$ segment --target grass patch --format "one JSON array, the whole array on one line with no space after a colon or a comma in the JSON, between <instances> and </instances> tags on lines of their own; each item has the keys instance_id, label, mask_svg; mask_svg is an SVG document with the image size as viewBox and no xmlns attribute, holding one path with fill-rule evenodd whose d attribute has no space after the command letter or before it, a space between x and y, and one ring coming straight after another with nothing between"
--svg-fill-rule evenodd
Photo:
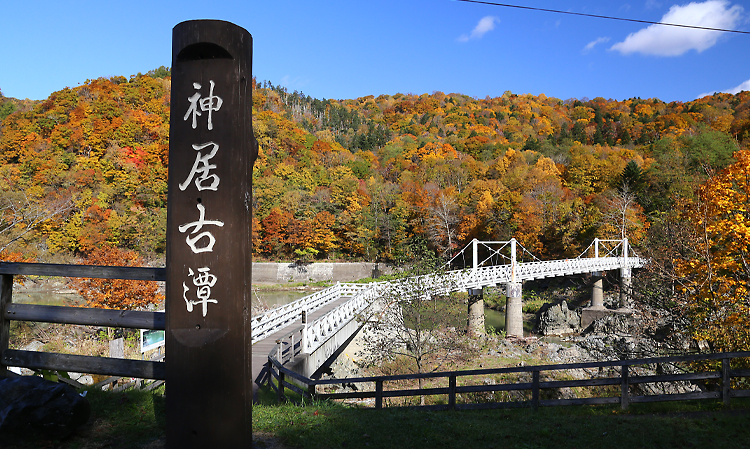
<instances>
[{"instance_id":1,"label":"grass patch","mask_svg":"<svg viewBox=\"0 0 750 449\"><path fill-rule=\"evenodd\" d=\"M443 412L431 412L412 409L390 409L378 410L353 408L327 401L314 402L303 407L286 404L278 406L259 405L253 409L253 431L273 434L289 447L304 448L358 447L379 448L460 448L467 447L497 448L506 447L531 448L570 448L699 447L745 448L750 440L750 428L746 425L750 412L750 401L733 400L733 408L725 409L715 401L692 403L639 404L626 414L617 407L565 407L543 408L535 412L529 409Z\"/></svg>"},{"instance_id":2,"label":"grass patch","mask_svg":"<svg viewBox=\"0 0 750 449\"><path fill-rule=\"evenodd\" d=\"M538 313L541 308L546 304L551 301L547 298L540 297L532 292L527 297L523 299L522 311L523 313L534 314Z\"/></svg>"},{"instance_id":3,"label":"grass patch","mask_svg":"<svg viewBox=\"0 0 750 449\"><path fill-rule=\"evenodd\" d=\"M353 282L354 283L362 284L366 284L374 282L381 282L398 280L406 278L410 276L410 274L406 272L397 272L390 274L383 274L376 278L368 277L359 279Z\"/></svg>"},{"instance_id":4,"label":"grass patch","mask_svg":"<svg viewBox=\"0 0 750 449\"><path fill-rule=\"evenodd\" d=\"M750 414L750 399L733 399L731 407L725 408L720 401L694 401L647 404L632 404L629 411L623 412L616 406L590 406L542 408L535 412L529 409L433 412L415 409L388 409L378 410L352 407L332 401L306 401L301 406L290 403L276 404L274 392L264 391L260 403L253 408L253 434L278 440L287 447L306 449L321 448L462 448L466 447L497 448L505 447L534 448L558 447L563 448L703 447L746 448L750 439L750 428L746 425ZM32 436L21 442L1 441L2 449L87 449L100 448L123 449L160 449L164 447L165 423L165 399L161 388L156 393L135 391L112 393L91 390L87 395L93 409L90 421L73 436L63 441L51 441Z\"/></svg>"}]
</instances>

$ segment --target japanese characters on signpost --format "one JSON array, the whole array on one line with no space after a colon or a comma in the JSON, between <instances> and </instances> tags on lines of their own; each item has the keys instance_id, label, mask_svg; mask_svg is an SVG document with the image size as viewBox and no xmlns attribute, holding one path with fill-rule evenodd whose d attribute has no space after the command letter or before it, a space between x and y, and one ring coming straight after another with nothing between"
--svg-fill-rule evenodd
<instances>
[{"instance_id":1,"label":"japanese characters on signpost","mask_svg":"<svg viewBox=\"0 0 750 449\"><path fill-rule=\"evenodd\" d=\"M231 23L213 20L195 20L178 24L173 31L173 45L168 200L166 319L167 443L168 448L227 447L250 447L252 439L251 407L252 397L250 314L251 308L251 228L252 167L258 152L252 130L252 37L247 31Z\"/></svg>"}]
</instances>

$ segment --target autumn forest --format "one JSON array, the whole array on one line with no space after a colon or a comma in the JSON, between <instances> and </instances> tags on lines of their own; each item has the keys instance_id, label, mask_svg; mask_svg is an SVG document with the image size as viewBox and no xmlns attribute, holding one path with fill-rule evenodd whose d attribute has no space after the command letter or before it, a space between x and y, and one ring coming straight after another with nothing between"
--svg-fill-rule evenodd
<instances>
[{"instance_id":1,"label":"autumn forest","mask_svg":"<svg viewBox=\"0 0 750 449\"><path fill-rule=\"evenodd\" d=\"M636 246L646 242L651 224L696 198L698 187L734 161L732 154L750 144L750 93L720 94L687 103L665 103L656 99L606 100L602 98L565 100L506 92L502 97L477 99L458 94L400 94L344 100L319 100L264 82L254 85L254 126L261 151L254 170L255 252L260 259L345 259L387 262L397 260L409 241L422 240L444 257L474 238L500 240L515 237L538 256L557 257L576 255L596 236L618 238L623 231ZM5 249L28 257L50 259L84 256L103 242L156 258L164 252L164 239L169 119L169 71L161 68L146 75L90 80L81 86L53 93L46 101L30 102L0 97L2 188L7 193L6 216L25 202L39 217L27 216L1 235L3 248L32 222L34 229ZM3 224L12 223L13 217L5 216Z\"/></svg>"},{"instance_id":2,"label":"autumn forest","mask_svg":"<svg viewBox=\"0 0 750 449\"><path fill-rule=\"evenodd\" d=\"M628 238L638 252L653 259L650 277L661 279L653 295L704 294L719 302L746 296L750 172L750 93L716 94L692 101L666 103L658 99L559 99L540 95L504 93L501 97L474 98L455 93L379 95L346 100L317 99L259 80L253 90L253 126L260 148L253 174L253 241L256 260L347 260L389 262L408 260L410 246L418 242L446 259L473 239L504 240L514 237L539 258L576 257L595 238ZM143 75L96 79L56 92L41 102L0 97L0 185L3 189L0 243L3 259L54 262L84 261L104 246L162 264L165 248L170 87L169 69L162 67ZM713 277L706 283L707 264ZM724 295L711 295L720 286Z\"/></svg>"}]
</instances>

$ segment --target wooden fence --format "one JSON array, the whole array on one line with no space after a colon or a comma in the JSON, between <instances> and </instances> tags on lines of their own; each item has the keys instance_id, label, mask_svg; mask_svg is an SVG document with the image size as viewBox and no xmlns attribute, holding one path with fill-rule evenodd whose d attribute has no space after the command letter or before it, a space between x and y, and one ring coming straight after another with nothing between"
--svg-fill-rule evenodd
<instances>
[{"instance_id":1,"label":"wooden fence","mask_svg":"<svg viewBox=\"0 0 750 449\"><path fill-rule=\"evenodd\" d=\"M165 312L155 312L18 304L12 302L13 279L15 275L26 275L160 281L165 281L165 268L95 266L0 262L0 378L8 375L7 366L71 372L75 372L144 379L165 380L165 363L158 361L148 361L17 350L9 349L9 330L12 321L31 321L107 327L158 330L165 330Z\"/></svg>"},{"instance_id":2,"label":"wooden fence","mask_svg":"<svg viewBox=\"0 0 750 449\"><path fill-rule=\"evenodd\" d=\"M337 379L309 379L286 368L283 363L299 355L299 346L293 337L278 339L276 348L269 355L268 372L263 380L276 392L280 401L285 399L285 388L304 396L325 399L374 399L374 408L384 407L384 399L442 395L442 403L422 406L431 409L470 409L554 406L595 404L620 404L624 411L632 403L707 399L719 399L728 405L731 398L750 397L750 389L731 389L732 379L750 378L750 369L731 369L732 360L750 357L750 352L716 353L611 361L489 369ZM635 389L638 385L683 382L687 385L707 381L714 384L716 388L683 393L643 394ZM672 366L701 361L720 361L720 369L697 372L687 371L665 374L644 374L644 366ZM616 396L558 398L544 398L545 393L561 389L588 388L589 395L593 387L598 387L602 394L620 393ZM447 386L423 388L399 388L405 383L418 379L447 381ZM607 377L556 380L572 370L587 372L595 371ZM318 392L318 387L323 388L342 385L359 386L358 391L336 392ZM518 392L515 399L497 401L496 392ZM498 375L510 381L498 383L486 377ZM386 389L386 384L400 384L394 389ZM483 400L479 402L470 400L481 396ZM295 329L288 336L294 336L299 330ZM468 396L459 401L460 395ZM485 377L478 381L475 377Z\"/></svg>"}]
</instances>

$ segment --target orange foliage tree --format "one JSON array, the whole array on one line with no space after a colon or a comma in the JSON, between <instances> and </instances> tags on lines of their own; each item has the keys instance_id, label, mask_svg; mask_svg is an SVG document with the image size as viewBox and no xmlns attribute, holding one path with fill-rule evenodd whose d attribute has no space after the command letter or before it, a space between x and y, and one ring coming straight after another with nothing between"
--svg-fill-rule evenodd
<instances>
[{"instance_id":1,"label":"orange foliage tree","mask_svg":"<svg viewBox=\"0 0 750 449\"><path fill-rule=\"evenodd\" d=\"M141 281L112 279L76 278L72 281L75 287L85 300L88 307L111 309L141 309L163 302L164 296L158 293L158 289L156 283L152 281ZM124 266L135 267L144 265L143 260L135 251L125 250L110 246L105 244L91 251L83 262L88 265L111 266Z\"/></svg>"}]
</instances>

